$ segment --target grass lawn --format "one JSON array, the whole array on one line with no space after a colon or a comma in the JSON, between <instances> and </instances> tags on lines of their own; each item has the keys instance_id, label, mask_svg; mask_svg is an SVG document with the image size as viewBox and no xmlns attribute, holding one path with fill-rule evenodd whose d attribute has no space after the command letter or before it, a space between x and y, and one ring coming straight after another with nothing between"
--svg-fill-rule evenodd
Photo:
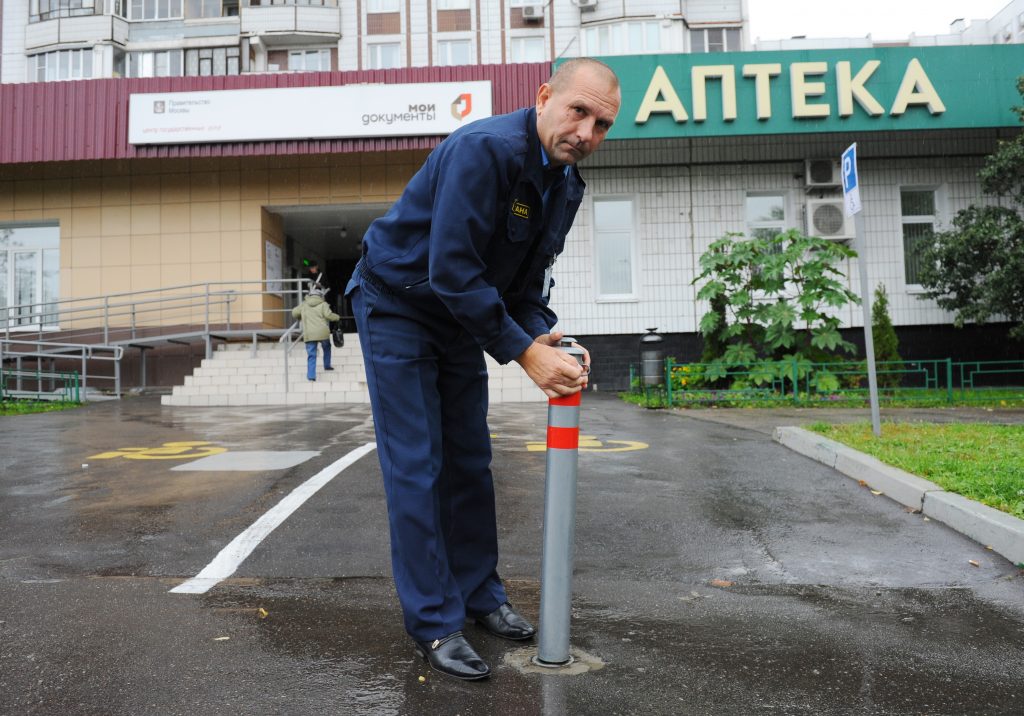
<instances>
[{"instance_id":1,"label":"grass lawn","mask_svg":"<svg viewBox=\"0 0 1024 716\"><path fill-rule=\"evenodd\" d=\"M873 456L884 462L934 482L943 488L1024 519L1024 425L900 423L882 423L882 438L874 438L869 422L840 425L816 423L806 428Z\"/></svg>"},{"instance_id":2,"label":"grass lawn","mask_svg":"<svg viewBox=\"0 0 1024 716\"><path fill-rule=\"evenodd\" d=\"M77 403L50 401L20 400L4 400L0 402L0 417L5 416L20 415L63 410L80 407L81 403Z\"/></svg>"}]
</instances>

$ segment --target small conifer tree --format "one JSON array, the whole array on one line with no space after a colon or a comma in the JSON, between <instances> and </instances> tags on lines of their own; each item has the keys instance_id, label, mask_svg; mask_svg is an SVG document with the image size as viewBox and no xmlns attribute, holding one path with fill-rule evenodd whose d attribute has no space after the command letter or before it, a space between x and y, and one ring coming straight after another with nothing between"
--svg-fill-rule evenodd
<instances>
[{"instance_id":1,"label":"small conifer tree","mask_svg":"<svg viewBox=\"0 0 1024 716\"><path fill-rule=\"evenodd\" d=\"M898 350L898 338L889 314L889 307L887 295L884 285L880 283L875 290L872 305L872 336L876 363L886 363L878 368L878 385L887 388L895 388L899 386L902 376L898 371L902 368L900 356Z\"/></svg>"}]
</instances>

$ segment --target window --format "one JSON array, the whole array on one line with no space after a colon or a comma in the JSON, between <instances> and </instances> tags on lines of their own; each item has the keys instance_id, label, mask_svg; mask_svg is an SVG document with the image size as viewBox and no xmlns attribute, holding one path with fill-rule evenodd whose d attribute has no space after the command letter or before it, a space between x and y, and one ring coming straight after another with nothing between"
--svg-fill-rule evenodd
<instances>
[{"instance_id":1,"label":"window","mask_svg":"<svg viewBox=\"0 0 1024 716\"><path fill-rule=\"evenodd\" d=\"M900 193L905 277L906 284L913 285L919 284L919 276L920 262L919 249L923 242L931 237L935 230L936 216L936 193L934 189L902 189Z\"/></svg>"},{"instance_id":2,"label":"window","mask_svg":"<svg viewBox=\"0 0 1024 716\"><path fill-rule=\"evenodd\" d=\"M470 9L470 0L437 0L437 10L451 10Z\"/></svg>"},{"instance_id":3,"label":"window","mask_svg":"<svg viewBox=\"0 0 1024 716\"><path fill-rule=\"evenodd\" d=\"M511 40L511 62L516 63L541 62L546 61L545 46L545 39L542 37L513 37Z\"/></svg>"},{"instance_id":4,"label":"window","mask_svg":"<svg viewBox=\"0 0 1024 716\"><path fill-rule=\"evenodd\" d=\"M471 42L468 40L442 40L438 42L438 50L435 64L441 66L467 65L471 63L470 55L471 51Z\"/></svg>"},{"instance_id":5,"label":"window","mask_svg":"<svg viewBox=\"0 0 1024 716\"><path fill-rule=\"evenodd\" d=\"M740 28L705 28L703 29L692 29L690 33L691 53L707 53L733 51L740 51Z\"/></svg>"},{"instance_id":6,"label":"window","mask_svg":"<svg viewBox=\"0 0 1024 716\"><path fill-rule=\"evenodd\" d=\"M128 54L128 76L133 78L138 77L158 77L183 76L183 52L179 50L158 52L132 52Z\"/></svg>"},{"instance_id":7,"label":"window","mask_svg":"<svg viewBox=\"0 0 1024 716\"><path fill-rule=\"evenodd\" d=\"M367 13L375 13L400 12L400 0L367 0Z\"/></svg>"},{"instance_id":8,"label":"window","mask_svg":"<svg viewBox=\"0 0 1024 716\"><path fill-rule=\"evenodd\" d=\"M95 5L95 0L30 0L29 7L29 22L33 23L51 19L91 15L97 12ZM102 7L97 10L102 14Z\"/></svg>"},{"instance_id":9,"label":"window","mask_svg":"<svg viewBox=\"0 0 1024 716\"><path fill-rule=\"evenodd\" d=\"M380 43L368 45L369 55L369 69L387 69L400 67L399 62L400 47L399 43Z\"/></svg>"},{"instance_id":10,"label":"window","mask_svg":"<svg viewBox=\"0 0 1024 716\"><path fill-rule=\"evenodd\" d=\"M92 48L56 51L35 55L29 58L29 81L47 81L85 79L93 77L92 68L93 52Z\"/></svg>"},{"instance_id":11,"label":"window","mask_svg":"<svg viewBox=\"0 0 1024 716\"><path fill-rule=\"evenodd\" d=\"M330 49L315 49L313 50L294 50L289 52L288 69L292 71L331 71L331 53Z\"/></svg>"},{"instance_id":12,"label":"window","mask_svg":"<svg viewBox=\"0 0 1024 716\"><path fill-rule=\"evenodd\" d=\"M586 28L583 33L587 55L613 55L655 53L661 50L661 34L660 23L656 21L635 21L613 24L609 24Z\"/></svg>"},{"instance_id":13,"label":"window","mask_svg":"<svg viewBox=\"0 0 1024 716\"><path fill-rule=\"evenodd\" d=\"M190 18L210 18L222 16L221 0L185 0L185 17Z\"/></svg>"},{"instance_id":14,"label":"window","mask_svg":"<svg viewBox=\"0 0 1024 716\"><path fill-rule=\"evenodd\" d=\"M745 206L745 219L748 238L769 239L782 233L787 229L785 196L781 194L751 194L746 197ZM777 247L774 251L781 252L781 247Z\"/></svg>"},{"instance_id":15,"label":"window","mask_svg":"<svg viewBox=\"0 0 1024 716\"><path fill-rule=\"evenodd\" d=\"M47 326L57 326L57 319L55 302L59 296L59 227L55 225L33 225L29 226L0 226L0 314L14 326L34 327Z\"/></svg>"},{"instance_id":16,"label":"window","mask_svg":"<svg viewBox=\"0 0 1024 716\"><path fill-rule=\"evenodd\" d=\"M629 199L595 199L593 203L594 213L594 245L596 265L598 298L632 298L634 293L633 284L633 201Z\"/></svg>"},{"instance_id":17,"label":"window","mask_svg":"<svg viewBox=\"0 0 1024 716\"><path fill-rule=\"evenodd\" d=\"M137 20L176 19L182 17L182 0L130 0L130 20Z\"/></svg>"}]
</instances>

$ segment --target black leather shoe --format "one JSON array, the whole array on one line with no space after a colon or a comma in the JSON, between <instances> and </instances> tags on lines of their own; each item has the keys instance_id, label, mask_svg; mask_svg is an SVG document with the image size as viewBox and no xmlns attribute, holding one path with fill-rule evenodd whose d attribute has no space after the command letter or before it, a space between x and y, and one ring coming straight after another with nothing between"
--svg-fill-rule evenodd
<instances>
[{"instance_id":1,"label":"black leather shoe","mask_svg":"<svg viewBox=\"0 0 1024 716\"><path fill-rule=\"evenodd\" d=\"M433 670L464 680L476 680L488 677L491 669L479 656L465 638L460 630L445 637L429 642L416 642L416 652L425 659Z\"/></svg>"},{"instance_id":2,"label":"black leather shoe","mask_svg":"<svg viewBox=\"0 0 1024 716\"><path fill-rule=\"evenodd\" d=\"M535 627L518 614L509 603L507 601L488 615L475 617L475 621L496 636L512 640L525 640L533 637L536 631Z\"/></svg>"}]
</instances>

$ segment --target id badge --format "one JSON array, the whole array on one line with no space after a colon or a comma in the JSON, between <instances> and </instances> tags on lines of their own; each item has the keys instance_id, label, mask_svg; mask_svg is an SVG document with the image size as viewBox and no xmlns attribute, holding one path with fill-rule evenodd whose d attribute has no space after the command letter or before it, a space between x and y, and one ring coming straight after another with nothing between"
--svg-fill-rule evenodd
<instances>
[{"instance_id":1,"label":"id badge","mask_svg":"<svg viewBox=\"0 0 1024 716\"><path fill-rule=\"evenodd\" d=\"M543 287L541 297L544 299L549 299L550 291L552 285L553 269L556 257L552 257L547 267L546 267L543 279Z\"/></svg>"}]
</instances>

